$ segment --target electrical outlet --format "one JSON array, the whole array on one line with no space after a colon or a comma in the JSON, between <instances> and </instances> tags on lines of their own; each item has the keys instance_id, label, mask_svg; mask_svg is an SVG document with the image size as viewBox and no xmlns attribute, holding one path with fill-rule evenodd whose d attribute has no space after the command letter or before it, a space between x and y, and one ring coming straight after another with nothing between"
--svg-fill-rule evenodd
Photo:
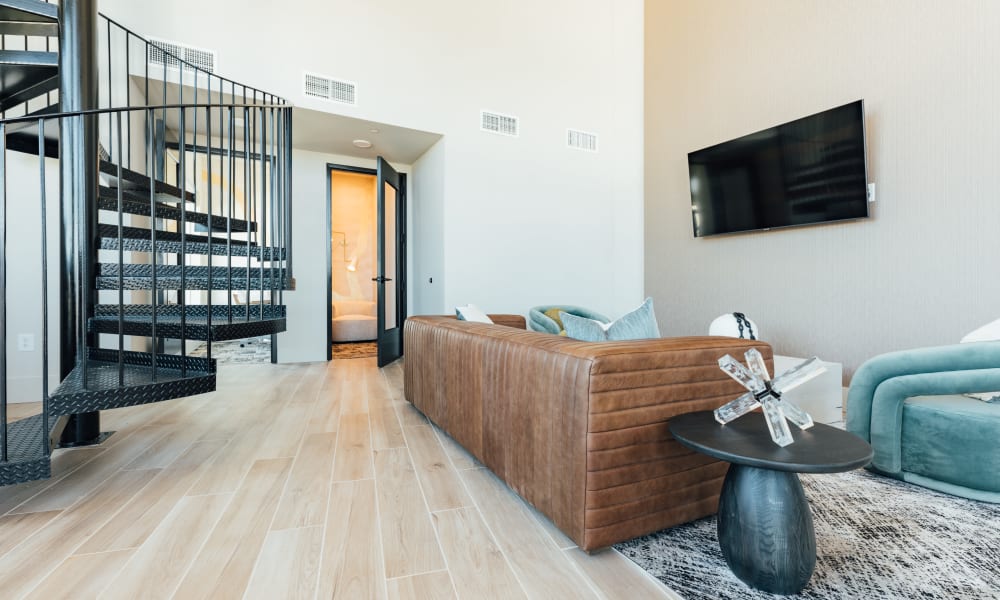
<instances>
[{"instance_id":1,"label":"electrical outlet","mask_svg":"<svg viewBox=\"0 0 1000 600\"><path fill-rule=\"evenodd\" d=\"M874 203L876 200L876 184L873 182L867 184L867 201L870 203Z\"/></svg>"},{"instance_id":2,"label":"electrical outlet","mask_svg":"<svg viewBox=\"0 0 1000 600\"><path fill-rule=\"evenodd\" d=\"M17 336L18 351L23 352L31 352L35 351L35 338L34 334L28 333L22 333Z\"/></svg>"}]
</instances>

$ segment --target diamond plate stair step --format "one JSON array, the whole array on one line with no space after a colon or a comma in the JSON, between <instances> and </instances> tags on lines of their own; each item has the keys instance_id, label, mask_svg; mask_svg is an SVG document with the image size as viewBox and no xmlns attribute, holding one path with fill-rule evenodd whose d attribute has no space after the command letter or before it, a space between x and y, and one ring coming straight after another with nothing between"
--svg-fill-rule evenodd
<instances>
[{"instance_id":1,"label":"diamond plate stair step","mask_svg":"<svg viewBox=\"0 0 1000 600\"><path fill-rule=\"evenodd\" d=\"M194 265L156 264L156 277L173 278L181 279L182 274L188 278L207 278L211 268L211 277L218 279L241 278L245 281L248 270L246 266L239 266L229 267L217 265L211 267ZM121 265L114 263L99 263L98 277L118 278L119 270L125 278L151 278L153 273L153 264L136 264L128 263ZM252 265L248 268L252 279L259 279L261 270L259 266ZM270 267L264 266L263 271L264 279L270 279L272 275ZM280 270L276 268L272 272L275 279L279 278ZM237 291L241 289L246 290L246 286L232 288ZM265 291L271 289L265 285Z\"/></svg>"},{"instance_id":2,"label":"diamond plate stair step","mask_svg":"<svg viewBox=\"0 0 1000 600\"><path fill-rule=\"evenodd\" d=\"M89 359L86 371L79 364L50 396L50 415L64 415L82 413L145 404L211 392L215 390L216 380L216 361L203 358L161 354L156 355L157 367L155 379L152 370L153 354L124 351L124 386L119 386L118 351L92 348L88 350ZM186 366L186 372L182 372L181 366Z\"/></svg>"},{"instance_id":3,"label":"diamond plate stair step","mask_svg":"<svg viewBox=\"0 0 1000 600\"><path fill-rule=\"evenodd\" d=\"M214 319L224 319L229 320L232 314L232 320L246 320L248 313L250 319L270 319L285 318L287 313L286 305L272 304L231 305L223 303L214 305L210 308ZM207 305L197 304L182 306L175 304L166 304L156 306L156 313L158 317L179 317L182 311L190 318L206 318L209 311ZM122 311L126 317L150 317L153 313L153 306L149 304L126 304L122 306ZM117 319L119 308L118 304L100 304L95 306L95 316L100 317L113 317Z\"/></svg>"},{"instance_id":4,"label":"diamond plate stair step","mask_svg":"<svg viewBox=\"0 0 1000 600\"><path fill-rule=\"evenodd\" d=\"M48 3L37 0L0 0L0 21L25 22L56 24L58 20L58 8L56 4Z\"/></svg>"},{"instance_id":5,"label":"diamond plate stair step","mask_svg":"<svg viewBox=\"0 0 1000 600\"><path fill-rule=\"evenodd\" d=\"M0 444L6 441L8 445L8 462L0 461L0 486L11 485L50 477L49 440L50 427L43 427L43 415L39 414L7 424L7 440L1 440ZM57 418L52 418L49 423L54 423Z\"/></svg>"},{"instance_id":6,"label":"diamond plate stair step","mask_svg":"<svg viewBox=\"0 0 1000 600\"><path fill-rule=\"evenodd\" d=\"M227 238L212 237L211 254L217 256L226 256L231 251L232 256L245 257L248 253L252 257L267 261L284 259L285 254L284 248L268 247L262 248L253 243L248 246L244 240L233 240L231 247L227 247ZM182 250L189 254L207 255L209 251L208 237L202 235L186 234L186 247L182 248L180 233L164 231L157 229L156 252L175 254L181 254ZM152 247L150 229L136 227L123 227L123 250L134 252L149 252ZM99 249L118 250L117 225L98 224Z\"/></svg>"},{"instance_id":7,"label":"diamond plate stair step","mask_svg":"<svg viewBox=\"0 0 1000 600\"><path fill-rule=\"evenodd\" d=\"M123 189L122 210L128 214L144 216L151 216L151 208L147 190L145 197L135 191ZM118 212L117 189L100 185L99 191L98 208L105 211ZM178 221L182 220L182 210L174 205L156 201L156 217ZM208 226L210 218L209 214L186 210L186 222ZM248 227L252 232L257 230L256 224L239 219L231 219L231 232L246 232ZM211 215L211 227L217 231L227 231L227 218L216 215Z\"/></svg>"},{"instance_id":8,"label":"diamond plate stair step","mask_svg":"<svg viewBox=\"0 0 1000 600\"><path fill-rule=\"evenodd\" d=\"M141 190L146 192L146 201L148 204L148 193L150 189L150 180L149 176L127 168L123 164L122 173L123 189ZM158 180L154 180L156 192L169 195L179 200L182 194L180 187ZM99 167L101 173L116 180L118 176L118 164L101 159ZM185 191L184 196L194 201L194 193Z\"/></svg>"},{"instance_id":9,"label":"diamond plate stair step","mask_svg":"<svg viewBox=\"0 0 1000 600\"><path fill-rule=\"evenodd\" d=\"M205 317L196 317L188 318L183 328L178 317L157 317L155 336L159 338L222 341L270 335L286 331L286 319L245 320L239 318L239 307L234 307L233 320L213 320L210 327ZM122 334L127 335L144 336L149 337L153 335L152 317L127 317L123 320ZM89 320L90 331L96 333L119 334L119 323L117 317L94 317Z\"/></svg>"},{"instance_id":10,"label":"diamond plate stair step","mask_svg":"<svg viewBox=\"0 0 1000 600\"><path fill-rule=\"evenodd\" d=\"M248 288L252 291L257 290L291 290L290 280L286 277L277 276L277 269L275 279L266 276L262 278L251 276L248 287L247 277L233 277L230 282L225 276L212 278L212 290L240 291ZM122 281L124 290L149 290L153 289L152 277L124 277ZM182 282L180 277L166 277L158 275L155 289L164 290L178 290L182 288ZM119 280L117 276L102 276L96 278L96 287L100 290L117 290L119 286ZM209 290L207 277L187 277L184 286L189 290ZM215 269L220 270L224 267L216 267Z\"/></svg>"},{"instance_id":11,"label":"diamond plate stair step","mask_svg":"<svg viewBox=\"0 0 1000 600\"><path fill-rule=\"evenodd\" d=\"M55 52L8 50L0 50L0 112L7 109L43 95L48 92L57 89L59 84L58 71L58 56Z\"/></svg>"}]
</instances>

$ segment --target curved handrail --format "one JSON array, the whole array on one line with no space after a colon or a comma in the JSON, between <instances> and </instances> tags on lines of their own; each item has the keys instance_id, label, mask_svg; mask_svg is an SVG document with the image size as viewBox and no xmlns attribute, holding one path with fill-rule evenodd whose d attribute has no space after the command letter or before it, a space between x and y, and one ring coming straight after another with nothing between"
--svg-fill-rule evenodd
<instances>
[{"instance_id":1,"label":"curved handrail","mask_svg":"<svg viewBox=\"0 0 1000 600\"><path fill-rule=\"evenodd\" d=\"M201 73L213 78L217 78L220 82L224 82L234 86L238 86L244 90L252 90L255 92L260 92L265 97L269 96L275 99L280 100L280 104L290 104L285 98L258 88L244 84L223 76L205 70L162 48L153 46L152 42L118 22L100 12L99 17L105 20L126 34L126 46L129 37L133 37L143 42L146 46L146 54L144 60L148 61L149 49L154 47L160 52L181 64L193 70L196 76Z\"/></svg>"},{"instance_id":2,"label":"curved handrail","mask_svg":"<svg viewBox=\"0 0 1000 600\"><path fill-rule=\"evenodd\" d=\"M182 109L221 109L232 108L277 109L284 110L294 108L292 104L260 104L238 103L175 103L173 104L128 106L69 111L39 115L30 115L5 119L0 119L0 123L8 124L28 122L35 122L80 116L107 114L121 112Z\"/></svg>"}]
</instances>

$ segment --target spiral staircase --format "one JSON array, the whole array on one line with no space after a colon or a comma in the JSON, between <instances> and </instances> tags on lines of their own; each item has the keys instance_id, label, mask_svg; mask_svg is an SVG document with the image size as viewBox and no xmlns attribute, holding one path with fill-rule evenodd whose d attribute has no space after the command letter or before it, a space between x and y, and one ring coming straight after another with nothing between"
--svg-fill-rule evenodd
<instances>
[{"instance_id":1,"label":"spiral staircase","mask_svg":"<svg viewBox=\"0 0 1000 600\"><path fill-rule=\"evenodd\" d=\"M0 0L0 341L0 486L50 477L50 454L59 447L100 443L99 411L167 400L213 391L217 382L211 342L275 334L286 330L283 291L291 288L291 106L281 98L217 75L203 64L194 64L97 13L95 0L63 0L62 5L35 0ZM12 325L7 316L23 313L25 303L42 317L40 391L32 397L11 397L8 348ZM34 248L25 248L8 208L28 202L34 204L41 235ZM8 286L9 265L28 260L37 271L40 295L32 298ZM8 423L9 402L39 402L37 414ZM15 169L28 169L38 188L9 187ZM49 293L50 281L58 275L59 293ZM203 356L189 355L201 343L208 344ZM50 240L58 239L58 256L51 258ZM58 199L48 189L59 183Z\"/></svg>"}]
</instances>

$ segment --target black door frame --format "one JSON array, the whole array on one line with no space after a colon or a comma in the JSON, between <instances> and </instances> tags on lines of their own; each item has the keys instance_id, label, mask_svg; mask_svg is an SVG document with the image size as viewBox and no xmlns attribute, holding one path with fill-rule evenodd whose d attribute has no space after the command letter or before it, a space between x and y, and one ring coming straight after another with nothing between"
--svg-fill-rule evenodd
<instances>
[{"instance_id":1,"label":"black door frame","mask_svg":"<svg viewBox=\"0 0 1000 600\"><path fill-rule=\"evenodd\" d=\"M326 361L332 360L332 255L333 251L332 240L332 175L334 171L370 175L377 178L377 170L373 168L361 167L332 163L326 163L326 228L327 232L326 259L327 268L326 273L326 330L327 334L326 351ZM400 328L407 315L407 288L405 278L407 271L407 237L405 227L402 233L402 239L397 241L402 247L401 258L401 266L404 280L400 297L402 318ZM400 219L406 224L408 203L407 184L407 173L400 173L400 192L403 198Z\"/></svg>"}]
</instances>

